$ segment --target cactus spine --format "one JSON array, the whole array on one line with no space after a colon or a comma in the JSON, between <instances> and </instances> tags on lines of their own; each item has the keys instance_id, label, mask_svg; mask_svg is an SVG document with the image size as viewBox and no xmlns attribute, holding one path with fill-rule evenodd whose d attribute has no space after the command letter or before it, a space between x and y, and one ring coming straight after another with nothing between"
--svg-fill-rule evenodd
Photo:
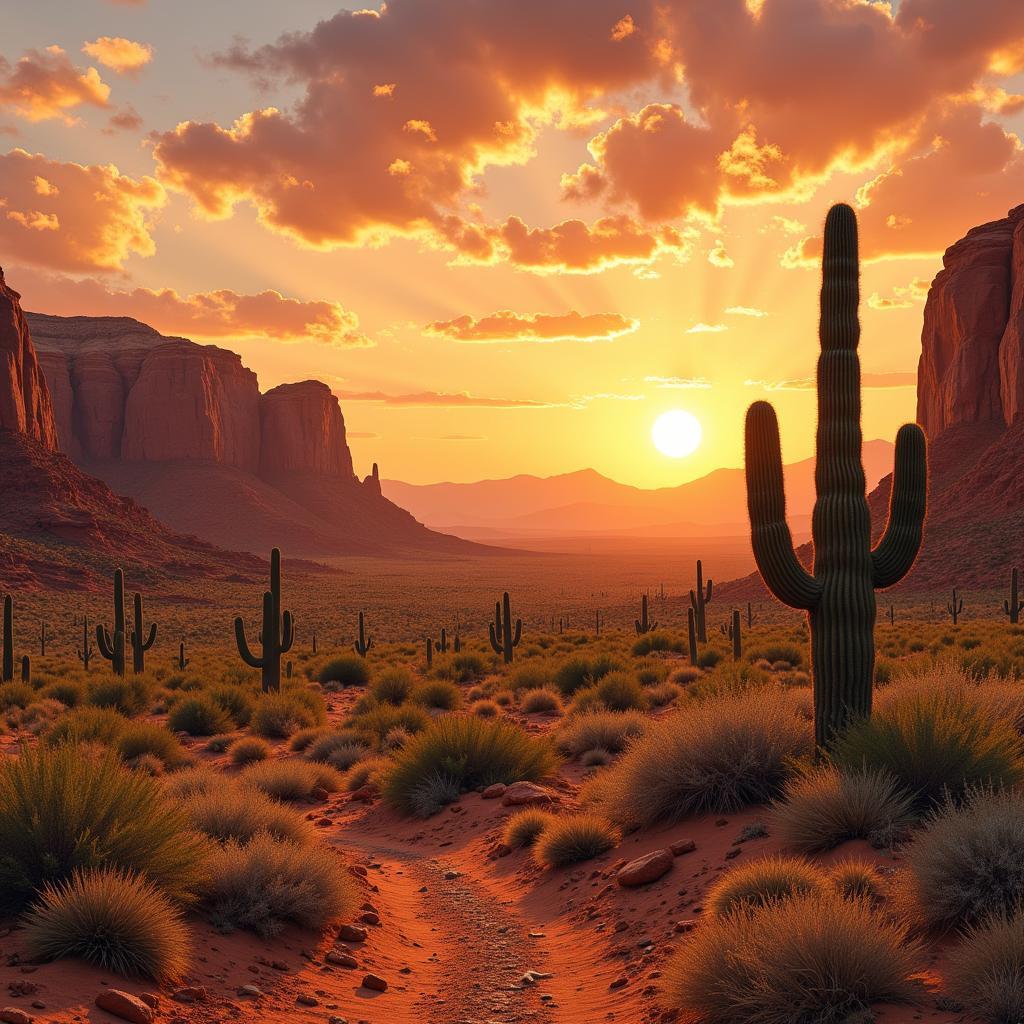
<instances>
[{"instance_id":1,"label":"cactus spine","mask_svg":"<svg viewBox=\"0 0 1024 1024\"><path fill-rule=\"evenodd\" d=\"M1009 599L1003 601L1003 608L1011 623L1016 624L1019 622L1019 613L1024 607L1024 602L1018 602L1018 569L1014 568L1011 574L1010 594Z\"/></svg>"},{"instance_id":2,"label":"cactus spine","mask_svg":"<svg viewBox=\"0 0 1024 1024\"><path fill-rule=\"evenodd\" d=\"M778 424L772 405L756 401L747 412L745 437L748 504L755 560L767 587L784 603L807 611L811 636L816 742L822 748L852 719L870 715L874 658L875 588L890 588L910 570L920 546L926 503L927 464L925 436L917 425L903 425L897 434L895 464L888 522L878 545L872 550L861 453L859 338L859 280L856 219L852 208L842 204L831 207L825 224L819 333L821 352L818 362L817 496L812 519L814 555L813 575L798 560L785 517L785 499Z\"/></svg>"},{"instance_id":3,"label":"cactus spine","mask_svg":"<svg viewBox=\"0 0 1024 1024\"><path fill-rule=\"evenodd\" d=\"M510 600L508 592L504 592L502 602L495 602L495 621L489 624L489 637L492 648L495 652L502 655L504 663L508 664L512 662L514 648L519 645L521 639L522 625L521 619L517 619L513 630L511 619Z\"/></svg>"},{"instance_id":4,"label":"cactus spine","mask_svg":"<svg viewBox=\"0 0 1024 1024\"><path fill-rule=\"evenodd\" d=\"M635 630L638 635L644 634L657 628L657 623L649 621L648 612L648 597L645 593L642 597L641 618L635 621Z\"/></svg>"},{"instance_id":5,"label":"cactus spine","mask_svg":"<svg viewBox=\"0 0 1024 1024\"><path fill-rule=\"evenodd\" d=\"M110 662L112 672L123 677L125 673L125 646L126 636L124 600L124 575L122 569L116 568L114 575L114 615L111 633L101 624L96 625L96 640L101 656Z\"/></svg>"},{"instance_id":6,"label":"cactus spine","mask_svg":"<svg viewBox=\"0 0 1024 1024\"><path fill-rule=\"evenodd\" d=\"M703 580L702 562L698 559L696 564L697 576L695 589L690 589L690 599L695 615L695 620L697 632L697 638L700 643L707 643L706 612L706 606L712 601L713 587L713 581L709 578L705 586Z\"/></svg>"},{"instance_id":7,"label":"cactus spine","mask_svg":"<svg viewBox=\"0 0 1024 1024\"><path fill-rule=\"evenodd\" d=\"M952 601L947 603L947 611L951 616L953 625L958 625L959 616L963 613L964 603L962 597L958 598L957 588L952 588Z\"/></svg>"},{"instance_id":8,"label":"cactus spine","mask_svg":"<svg viewBox=\"0 0 1024 1024\"><path fill-rule=\"evenodd\" d=\"M13 681L14 666L13 643L13 598L7 594L4 599L3 624L2 678L3 682Z\"/></svg>"},{"instance_id":9,"label":"cactus spine","mask_svg":"<svg viewBox=\"0 0 1024 1024\"><path fill-rule=\"evenodd\" d=\"M695 620L695 610L691 607L687 609L688 635L688 649L690 664L696 667L697 663L697 644Z\"/></svg>"},{"instance_id":10,"label":"cactus spine","mask_svg":"<svg viewBox=\"0 0 1024 1024\"><path fill-rule=\"evenodd\" d=\"M130 640L133 656L133 672L140 673L144 671L145 654L152 646L156 639L157 629L156 623L151 623L147 639L143 642L143 610L141 593L135 592L133 600L133 627L130 632Z\"/></svg>"},{"instance_id":11,"label":"cactus spine","mask_svg":"<svg viewBox=\"0 0 1024 1024\"><path fill-rule=\"evenodd\" d=\"M90 642L90 637L87 617L83 615L82 628L82 645L76 652L79 659L82 663L85 671L89 671L89 663L93 654L94 650Z\"/></svg>"},{"instance_id":12,"label":"cactus spine","mask_svg":"<svg viewBox=\"0 0 1024 1024\"><path fill-rule=\"evenodd\" d=\"M280 549L274 548L271 553L270 589L263 594L261 640L263 656L257 658L252 654L246 640L244 620L239 615L234 622L236 642L241 659L251 667L261 670L262 692L279 691L281 675L281 656L290 650L294 639L293 619L290 611L281 612Z\"/></svg>"},{"instance_id":13,"label":"cactus spine","mask_svg":"<svg viewBox=\"0 0 1024 1024\"><path fill-rule=\"evenodd\" d=\"M368 652L373 646L373 638L365 636L364 619L364 612L360 611L358 617L358 637L354 644L354 649L361 657L365 658Z\"/></svg>"}]
</instances>

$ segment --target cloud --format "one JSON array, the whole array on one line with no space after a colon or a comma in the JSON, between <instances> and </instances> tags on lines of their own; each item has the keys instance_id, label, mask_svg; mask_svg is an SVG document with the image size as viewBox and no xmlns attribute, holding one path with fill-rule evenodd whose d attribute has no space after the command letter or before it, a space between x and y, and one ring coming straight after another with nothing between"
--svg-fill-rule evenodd
<instances>
[{"instance_id":1,"label":"cloud","mask_svg":"<svg viewBox=\"0 0 1024 1024\"><path fill-rule=\"evenodd\" d=\"M735 266L734 260L728 254L722 241L717 239L715 246L708 253L708 262L713 266L726 269L731 268Z\"/></svg>"},{"instance_id":2,"label":"cloud","mask_svg":"<svg viewBox=\"0 0 1024 1024\"><path fill-rule=\"evenodd\" d=\"M120 131L139 131L143 125L143 119L131 105L127 105L109 118L107 132Z\"/></svg>"},{"instance_id":3,"label":"cloud","mask_svg":"<svg viewBox=\"0 0 1024 1024\"><path fill-rule=\"evenodd\" d=\"M52 269L74 271L117 270L130 255L151 256L156 248L150 233L150 218L166 202L166 195L160 183L147 176L135 179L121 173L112 165L86 165L59 162L17 148L0 156L0 250L16 255L20 262Z\"/></svg>"},{"instance_id":4,"label":"cloud","mask_svg":"<svg viewBox=\"0 0 1024 1024\"><path fill-rule=\"evenodd\" d=\"M566 408L567 403L553 403L524 399L498 398L473 395L467 392L448 393L429 391L400 394L388 394L381 391L334 391L340 401L377 403L392 406L432 406L450 408L466 407L523 409Z\"/></svg>"},{"instance_id":5,"label":"cloud","mask_svg":"<svg viewBox=\"0 0 1024 1024\"><path fill-rule=\"evenodd\" d=\"M894 388L909 388L916 387L917 381L916 371L893 371L891 372L864 372L861 376L861 388L867 390L882 390ZM778 381L756 380L745 380L744 385L752 387L757 387L767 391L805 391L816 390L817 384L815 376Z\"/></svg>"},{"instance_id":6,"label":"cloud","mask_svg":"<svg viewBox=\"0 0 1024 1024\"><path fill-rule=\"evenodd\" d=\"M157 291L140 287L128 290L115 290L94 279L76 280L63 275L42 274L30 279L30 287L23 287L26 303L48 313L60 315L131 316L167 333L206 339L230 337L261 337L286 342L305 340L341 347L370 347L374 343L360 331L358 317L334 301L289 299L273 289L251 294L242 294L226 289L182 295L169 288Z\"/></svg>"},{"instance_id":7,"label":"cloud","mask_svg":"<svg viewBox=\"0 0 1024 1024\"><path fill-rule=\"evenodd\" d=\"M83 44L82 51L118 74L134 74L151 61L153 56L153 48L149 44L137 42L123 37L100 36L96 40Z\"/></svg>"},{"instance_id":8,"label":"cloud","mask_svg":"<svg viewBox=\"0 0 1024 1024\"><path fill-rule=\"evenodd\" d=\"M893 286L891 297L882 297L878 291L872 293L866 302L871 309L881 310L911 308L917 303L926 299L930 286L930 282L923 278L914 278L907 286Z\"/></svg>"},{"instance_id":9,"label":"cloud","mask_svg":"<svg viewBox=\"0 0 1024 1024\"><path fill-rule=\"evenodd\" d=\"M755 318L763 318L769 315L766 311L753 307L737 305L728 307L724 310L726 314L743 316Z\"/></svg>"},{"instance_id":10,"label":"cloud","mask_svg":"<svg viewBox=\"0 0 1024 1024\"><path fill-rule=\"evenodd\" d=\"M446 321L435 321L424 328L425 333L463 343L522 342L545 342L568 341L586 342L609 341L633 332L639 327L639 321L616 313L582 314L572 311L562 314L523 314L504 309L480 318L465 315Z\"/></svg>"},{"instance_id":11,"label":"cloud","mask_svg":"<svg viewBox=\"0 0 1024 1024\"><path fill-rule=\"evenodd\" d=\"M60 46L51 46L42 50L37 49L29 50L13 65L0 56L0 107L6 107L17 116L33 122L59 118L70 124L75 122L70 112L84 104L104 109L109 106L110 88L102 80L95 68L81 69L72 64L66 52Z\"/></svg>"},{"instance_id":12,"label":"cloud","mask_svg":"<svg viewBox=\"0 0 1024 1024\"><path fill-rule=\"evenodd\" d=\"M704 389L709 389L713 386L708 379L703 377L690 378L655 376L645 376L643 382L654 384L657 388L669 390Z\"/></svg>"},{"instance_id":13,"label":"cloud","mask_svg":"<svg viewBox=\"0 0 1024 1024\"><path fill-rule=\"evenodd\" d=\"M703 322L699 322L688 328L685 333L689 334L710 333L720 333L728 330L728 326L721 323L710 324Z\"/></svg>"}]
</instances>

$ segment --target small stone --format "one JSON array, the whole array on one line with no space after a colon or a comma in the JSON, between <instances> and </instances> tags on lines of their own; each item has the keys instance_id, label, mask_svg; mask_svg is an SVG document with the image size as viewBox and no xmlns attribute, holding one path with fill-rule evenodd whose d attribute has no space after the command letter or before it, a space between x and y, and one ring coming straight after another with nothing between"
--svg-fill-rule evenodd
<instances>
[{"instance_id":1,"label":"small stone","mask_svg":"<svg viewBox=\"0 0 1024 1024\"><path fill-rule=\"evenodd\" d=\"M338 940L346 942L365 942L368 936L368 932L365 928L361 928L357 926L345 924L340 927L338 934Z\"/></svg>"},{"instance_id":2,"label":"small stone","mask_svg":"<svg viewBox=\"0 0 1024 1024\"><path fill-rule=\"evenodd\" d=\"M358 966L357 960L349 954L334 950L330 950L325 957L325 962L338 966L353 969Z\"/></svg>"},{"instance_id":3,"label":"small stone","mask_svg":"<svg viewBox=\"0 0 1024 1024\"><path fill-rule=\"evenodd\" d=\"M730 849L725 853L724 858L725 860L729 860L734 859L740 855L742 851L739 847L735 847Z\"/></svg>"},{"instance_id":4,"label":"small stone","mask_svg":"<svg viewBox=\"0 0 1024 1024\"><path fill-rule=\"evenodd\" d=\"M256 998L261 997L263 994L261 990L256 985L248 984L240 987L237 991L237 995Z\"/></svg>"},{"instance_id":5,"label":"small stone","mask_svg":"<svg viewBox=\"0 0 1024 1024\"><path fill-rule=\"evenodd\" d=\"M671 843L669 848L674 856L679 856L696 851L696 842L692 839L682 839Z\"/></svg>"},{"instance_id":6,"label":"small stone","mask_svg":"<svg viewBox=\"0 0 1024 1024\"><path fill-rule=\"evenodd\" d=\"M661 878L672 868L673 856L671 849L661 849L636 859L626 864L618 873L616 877L619 885L625 887L633 887L648 884Z\"/></svg>"},{"instance_id":7,"label":"small stone","mask_svg":"<svg viewBox=\"0 0 1024 1024\"><path fill-rule=\"evenodd\" d=\"M383 992L387 990L388 986L388 982L379 976L374 974L368 974L363 978L362 987L375 991Z\"/></svg>"},{"instance_id":8,"label":"small stone","mask_svg":"<svg viewBox=\"0 0 1024 1024\"><path fill-rule=\"evenodd\" d=\"M136 996L120 990L112 989L101 992L95 999L96 1006L116 1017L134 1024L152 1024L155 1018L154 1011Z\"/></svg>"},{"instance_id":9,"label":"small stone","mask_svg":"<svg viewBox=\"0 0 1024 1024\"><path fill-rule=\"evenodd\" d=\"M450 870L445 872L444 876L443 876L445 880L453 880L457 879L462 876L460 872L454 870Z\"/></svg>"},{"instance_id":10,"label":"small stone","mask_svg":"<svg viewBox=\"0 0 1024 1024\"><path fill-rule=\"evenodd\" d=\"M197 1002L202 1002L206 1000L208 995L207 990L201 986L193 986L179 989L172 994L172 998L176 1001L189 1004Z\"/></svg>"},{"instance_id":11,"label":"small stone","mask_svg":"<svg viewBox=\"0 0 1024 1024\"><path fill-rule=\"evenodd\" d=\"M372 911L368 911L361 914L359 920L363 923L368 925L375 926L380 924L380 919L378 914Z\"/></svg>"},{"instance_id":12,"label":"small stone","mask_svg":"<svg viewBox=\"0 0 1024 1024\"><path fill-rule=\"evenodd\" d=\"M548 790L533 783L520 781L509 785L501 798L503 806L525 806L551 803L554 799L554 795Z\"/></svg>"},{"instance_id":13,"label":"small stone","mask_svg":"<svg viewBox=\"0 0 1024 1024\"><path fill-rule=\"evenodd\" d=\"M319 1000L314 996L307 994L301 994L296 997L296 1002L305 1006L314 1007L319 1005Z\"/></svg>"},{"instance_id":14,"label":"small stone","mask_svg":"<svg viewBox=\"0 0 1024 1024\"><path fill-rule=\"evenodd\" d=\"M37 1018L20 1009L12 1007L0 1008L0 1020L6 1024L32 1024Z\"/></svg>"},{"instance_id":15,"label":"small stone","mask_svg":"<svg viewBox=\"0 0 1024 1024\"><path fill-rule=\"evenodd\" d=\"M628 979L625 975L620 975L609 984L609 989L615 990L624 987L628 984Z\"/></svg>"},{"instance_id":16,"label":"small stone","mask_svg":"<svg viewBox=\"0 0 1024 1024\"><path fill-rule=\"evenodd\" d=\"M324 802L328 800L331 794L323 787L318 786L313 788L310 794L310 799L317 802Z\"/></svg>"},{"instance_id":17,"label":"small stone","mask_svg":"<svg viewBox=\"0 0 1024 1024\"><path fill-rule=\"evenodd\" d=\"M499 782L491 785L484 789L482 796L483 799L497 799L503 797L507 788L505 784Z\"/></svg>"},{"instance_id":18,"label":"small stone","mask_svg":"<svg viewBox=\"0 0 1024 1024\"><path fill-rule=\"evenodd\" d=\"M696 922L692 920L682 920L675 922L674 931L681 934L691 932L696 926Z\"/></svg>"}]
</instances>

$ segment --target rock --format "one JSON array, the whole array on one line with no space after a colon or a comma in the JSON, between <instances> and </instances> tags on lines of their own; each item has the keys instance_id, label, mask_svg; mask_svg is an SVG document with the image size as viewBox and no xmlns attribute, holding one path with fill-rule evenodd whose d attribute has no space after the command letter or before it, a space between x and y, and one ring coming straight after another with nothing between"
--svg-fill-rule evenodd
<instances>
[{"instance_id":1,"label":"rock","mask_svg":"<svg viewBox=\"0 0 1024 1024\"><path fill-rule=\"evenodd\" d=\"M379 976L371 973L364 976L362 983L362 987L375 991L383 992L387 990L388 986L388 982Z\"/></svg>"},{"instance_id":2,"label":"rock","mask_svg":"<svg viewBox=\"0 0 1024 1024\"><path fill-rule=\"evenodd\" d=\"M261 997L263 994L262 990L254 984L249 984L238 987L237 995L256 998Z\"/></svg>"},{"instance_id":3,"label":"rock","mask_svg":"<svg viewBox=\"0 0 1024 1024\"><path fill-rule=\"evenodd\" d=\"M364 928L348 924L344 924L339 929L337 938L341 941L358 943L365 942L368 936L368 931Z\"/></svg>"},{"instance_id":4,"label":"rock","mask_svg":"<svg viewBox=\"0 0 1024 1024\"><path fill-rule=\"evenodd\" d=\"M502 797L505 793L507 788L505 784L499 782L486 787L481 794L483 799L496 799Z\"/></svg>"},{"instance_id":5,"label":"rock","mask_svg":"<svg viewBox=\"0 0 1024 1024\"><path fill-rule=\"evenodd\" d=\"M609 989L616 990L625 986L628 984L628 979L626 976L620 975L609 984Z\"/></svg>"},{"instance_id":6,"label":"rock","mask_svg":"<svg viewBox=\"0 0 1024 1024\"><path fill-rule=\"evenodd\" d=\"M657 880L664 876L673 866L673 852L669 849L662 849L653 852L629 862L619 871L616 877L619 885L625 887L634 887L647 884Z\"/></svg>"},{"instance_id":7,"label":"rock","mask_svg":"<svg viewBox=\"0 0 1024 1024\"><path fill-rule=\"evenodd\" d=\"M680 856L696 851L696 842L691 839L681 839L670 844L669 848L673 856Z\"/></svg>"},{"instance_id":8,"label":"rock","mask_svg":"<svg viewBox=\"0 0 1024 1024\"><path fill-rule=\"evenodd\" d=\"M25 434L48 450L58 450L57 428L49 391L33 345L28 324L20 304L20 294L7 286L0 268L0 428Z\"/></svg>"},{"instance_id":9,"label":"rock","mask_svg":"<svg viewBox=\"0 0 1024 1024\"><path fill-rule=\"evenodd\" d=\"M0 1022L4 1022L4 1024L34 1024L36 1018L28 1013L18 1008L10 1007L0 1008Z\"/></svg>"},{"instance_id":10,"label":"rock","mask_svg":"<svg viewBox=\"0 0 1024 1024\"><path fill-rule=\"evenodd\" d=\"M359 920L363 923L370 926L375 926L380 924L380 920L379 916L376 912L368 911L361 914Z\"/></svg>"},{"instance_id":11,"label":"rock","mask_svg":"<svg viewBox=\"0 0 1024 1024\"><path fill-rule=\"evenodd\" d=\"M327 385L318 381L309 380L298 383L278 385L260 398L260 418L262 439L260 465L261 475L266 477L297 472L306 472L349 479L353 478L352 458L347 445L344 422L338 401Z\"/></svg>"},{"instance_id":12,"label":"rock","mask_svg":"<svg viewBox=\"0 0 1024 1024\"><path fill-rule=\"evenodd\" d=\"M377 790L375 786L368 784L352 792L349 797L351 801L371 803L375 798L377 794Z\"/></svg>"},{"instance_id":13,"label":"rock","mask_svg":"<svg viewBox=\"0 0 1024 1024\"><path fill-rule=\"evenodd\" d=\"M349 954L336 950L330 950L325 956L325 962L333 965L351 969L355 969L358 965L357 960Z\"/></svg>"},{"instance_id":14,"label":"rock","mask_svg":"<svg viewBox=\"0 0 1024 1024\"><path fill-rule=\"evenodd\" d=\"M501 798L503 806L525 806L551 803L556 796L550 791L533 783L520 781L509 785Z\"/></svg>"},{"instance_id":15,"label":"rock","mask_svg":"<svg viewBox=\"0 0 1024 1024\"><path fill-rule=\"evenodd\" d=\"M172 994L172 998L176 1001L189 1004L197 1002L204 1002L208 997L207 990L202 986L192 986L179 989Z\"/></svg>"},{"instance_id":16,"label":"rock","mask_svg":"<svg viewBox=\"0 0 1024 1024\"><path fill-rule=\"evenodd\" d=\"M110 1014L133 1024L151 1024L155 1019L154 1010L139 998L129 993L120 990L110 989L102 992L96 997L95 1005Z\"/></svg>"},{"instance_id":17,"label":"rock","mask_svg":"<svg viewBox=\"0 0 1024 1024\"><path fill-rule=\"evenodd\" d=\"M319 1000L313 995L304 993L297 996L296 998L296 1002L304 1006L314 1007L319 1005Z\"/></svg>"}]
</instances>

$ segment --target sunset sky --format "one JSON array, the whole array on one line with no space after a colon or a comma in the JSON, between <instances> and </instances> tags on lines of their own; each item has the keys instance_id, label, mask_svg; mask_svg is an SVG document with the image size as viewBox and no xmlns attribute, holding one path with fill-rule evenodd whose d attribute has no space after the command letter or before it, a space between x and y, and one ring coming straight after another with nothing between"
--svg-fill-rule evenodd
<instances>
[{"instance_id":1,"label":"sunset sky","mask_svg":"<svg viewBox=\"0 0 1024 1024\"><path fill-rule=\"evenodd\" d=\"M742 460L742 411L767 394L779 410L786 460L813 452L819 228L828 205L841 199L858 206L861 228L865 436L889 438L912 415L923 300L945 248L971 227L1024 202L1024 8L1020 0L906 0L895 4L829 0L398 0L372 10L320 0L271 4L234 0L32 0L6 12L0 55L0 261L27 308L56 314L131 314L161 330L232 347L258 373L262 388L314 376L339 394L359 473L376 459L384 476L422 482L594 469L641 487L675 484ZM702 447L682 460L657 453L649 437L654 418L674 407L695 413L705 430Z\"/></svg>"}]
</instances>

